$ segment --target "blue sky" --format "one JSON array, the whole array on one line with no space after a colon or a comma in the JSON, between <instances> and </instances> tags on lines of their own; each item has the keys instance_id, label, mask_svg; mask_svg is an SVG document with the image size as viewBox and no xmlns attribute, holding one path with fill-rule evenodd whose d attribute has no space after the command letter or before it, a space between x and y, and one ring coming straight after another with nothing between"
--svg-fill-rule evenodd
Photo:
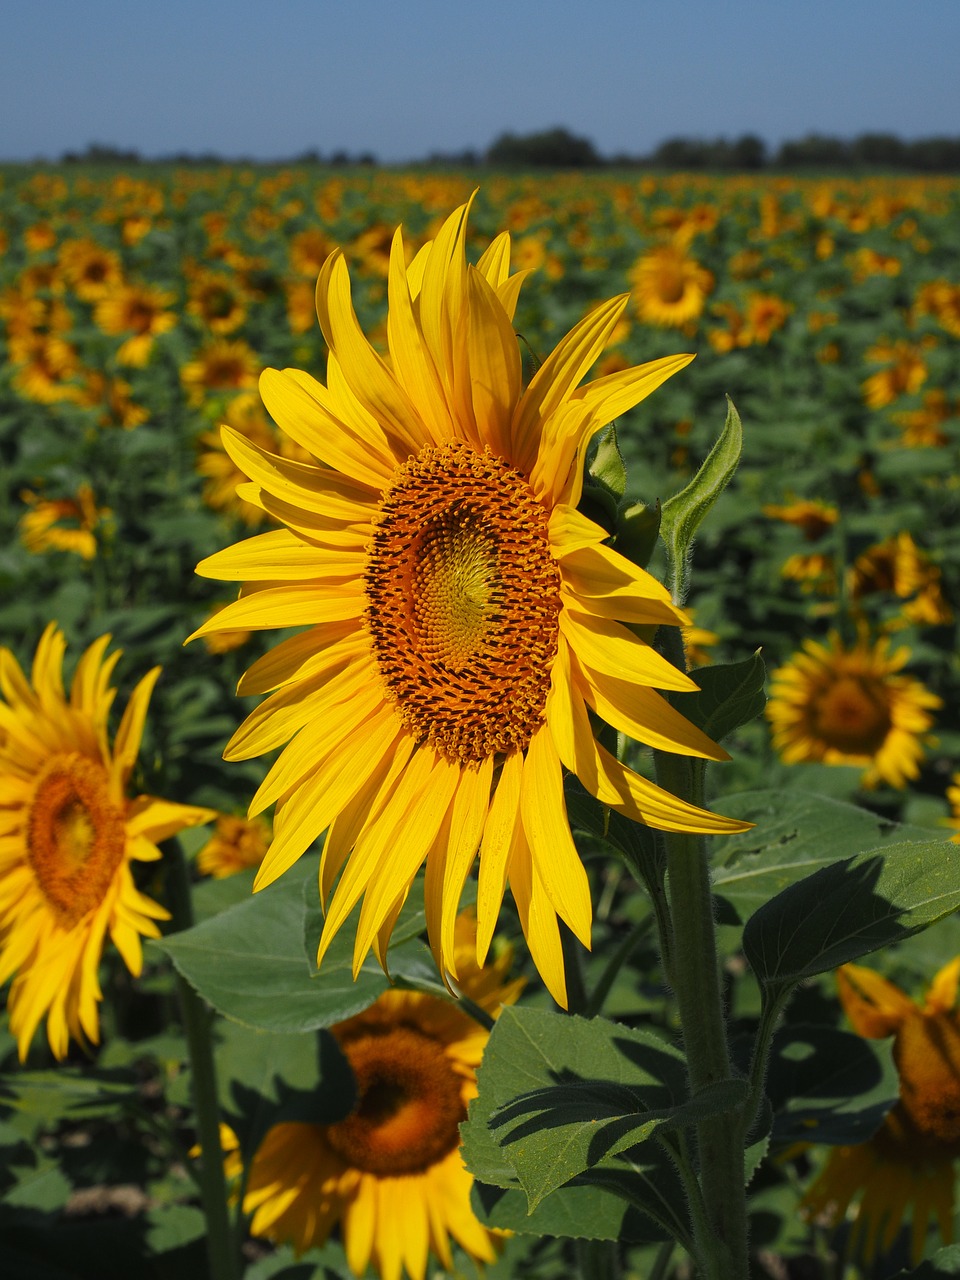
<instances>
[{"instance_id":1,"label":"blue sky","mask_svg":"<svg viewBox=\"0 0 960 1280\"><path fill-rule=\"evenodd\" d=\"M960 0L739 0L526 0L272 0L164 0L148 6L137 0L12 0L5 8L0 57L0 159L53 158L97 141L154 155L179 150L263 159L290 156L306 149L370 151L387 163L470 147L482 150L502 131L528 132L560 124L590 138L601 153L644 153L668 136L713 137L756 132L771 144L817 131L845 137L868 131L892 131L905 138L960 133Z\"/></svg>"}]
</instances>

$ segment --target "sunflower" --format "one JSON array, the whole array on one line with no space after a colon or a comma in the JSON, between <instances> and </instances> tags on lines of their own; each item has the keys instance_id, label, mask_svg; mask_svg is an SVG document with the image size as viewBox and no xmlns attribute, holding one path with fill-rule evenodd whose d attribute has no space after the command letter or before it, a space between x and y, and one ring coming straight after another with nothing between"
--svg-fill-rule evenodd
<instances>
[{"instance_id":1,"label":"sunflower","mask_svg":"<svg viewBox=\"0 0 960 1280\"><path fill-rule=\"evenodd\" d=\"M113 251L105 248L92 239L83 238L65 241L60 248L58 257L59 265L65 277L78 297L89 302L95 302L122 283L122 267L119 256Z\"/></svg>"},{"instance_id":2,"label":"sunflower","mask_svg":"<svg viewBox=\"0 0 960 1280\"><path fill-rule=\"evenodd\" d=\"M714 285L714 276L694 259L687 256L680 245L670 243L656 248L639 259L631 273L638 314L643 321L654 325L689 329L697 320L703 311L706 299Z\"/></svg>"},{"instance_id":3,"label":"sunflower","mask_svg":"<svg viewBox=\"0 0 960 1280\"><path fill-rule=\"evenodd\" d=\"M887 638L872 643L862 634L852 647L846 648L838 634L832 633L826 646L810 640L786 664L774 672L766 710L772 726L774 744L786 763L818 761L830 765L864 766L862 785L872 787L883 781L900 789L917 776L924 749L924 738L934 721L929 713L942 703L916 679L899 673L911 655L905 646L891 653Z\"/></svg>"},{"instance_id":4,"label":"sunflower","mask_svg":"<svg viewBox=\"0 0 960 1280\"><path fill-rule=\"evenodd\" d=\"M8 999L10 1026L23 1060L39 1023L46 1014L48 1039L55 1057L64 1058L70 1040L98 1042L98 1002L102 998L96 971L108 931L130 972L138 976L142 965L141 936L159 937L156 921L169 917L167 911L135 889L130 863L160 858L156 842L213 817L213 812L142 795L132 800L124 794L137 757L150 695L160 671L157 667L140 680L129 699L111 750L106 722L116 691L109 683L120 652L104 658L110 636L98 638L78 661L68 697L61 677L66 640L54 623L42 635L32 666L32 687L9 649L0 650L0 984L13 977Z\"/></svg>"},{"instance_id":5,"label":"sunflower","mask_svg":"<svg viewBox=\"0 0 960 1280\"><path fill-rule=\"evenodd\" d=\"M173 328L177 321L176 315L168 309L176 299L174 293L144 285L134 284L121 284L97 301L94 312L94 321L104 334L115 336L131 334L119 347L116 354L118 363L134 367L143 367L147 364L157 336Z\"/></svg>"},{"instance_id":6,"label":"sunflower","mask_svg":"<svg viewBox=\"0 0 960 1280\"><path fill-rule=\"evenodd\" d=\"M869 594L880 593L904 601L900 617L892 626L904 626L910 624L937 626L946 625L952 621L953 614L942 594L940 570L918 546L907 531L901 532L869 548L856 559L848 574L848 589L851 600L858 601Z\"/></svg>"},{"instance_id":7,"label":"sunflower","mask_svg":"<svg viewBox=\"0 0 960 1280\"><path fill-rule=\"evenodd\" d=\"M885 366L865 380L862 385L864 400L869 408L880 409L892 403L902 395L916 393L928 377L928 369L917 345L902 340L894 342L880 342L866 352L866 360Z\"/></svg>"},{"instance_id":8,"label":"sunflower","mask_svg":"<svg viewBox=\"0 0 960 1280\"><path fill-rule=\"evenodd\" d=\"M202 847L197 855L197 866L200 873L217 878L223 878L247 868L259 866L269 845L270 826L263 817L250 820L230 815L222 815L217 818L214 836Z\"/></svg>"},{"instance_id":9,"label":"sunflower","mask_svg":"<svg viewBox=\"0 0 960 1280\"><path fill-rule=\"evenodd\" d=\"M20 518L19 527L22 544L32 553L39 554L52 550L65 551L80 555L84 560L92 560L97 553L96 529L113 514L109 509L97 507L92 488L86 484L80 484L75 498L45 500L28 490L22 490L20 496L30 509Z\"/></svg>"},{"instance_id":10,"label":"sunflower","mask_svg":"<svg viewBox=\"0 0 960 1280\"><path fill-rule=\"evenodd\" d=\"M189 285L187 311L198 319L212 333L224 335L234 331L244 322L247 312L247 304L241 290L234 279L226 273L207 270L198 270L193 275Z\"/></svg>"},{"instance_id":11,"label":"sunflower","mask_svg":"<svg viewBox=\"0 0 960 1280\"><path fill-rule=\"evenodd\" d=\"M196 355L195 359L186 363L181 369L181 378L191 404L196 406L201 404L209 392L230 393L252 390L256 385L260 363L256 354L244 340L219 338L206 344Z\"/></svg>"},{"instance_id":12,"label":"sunflower","mask_svg":"<svg viewBox=\"0 0 960 1280\"><path fill-rule=\"evenodd\" d=\"M769 518L778 520L800 529L806 541L817 541L827 533L837 522L839 513L835 506L818 500L795 500L784 505L769 504L763 506L762 513Z\"/></svg>"},{"instance_id":13,"label":"sunflower","mask_svg":"<svg viewBox=\"0 0 960 1280\"><path fill-rule=\"evenodd\" d=\"M370 1262L383 1280L399 1280L404 1271L414 1280L423 1280L431 1253L448 1272L453 1270L452 1239L477 1263L495 1262L497 1236L478 1221L469 1202L473 1180L460 1156L459 1127L476 1092L476 1074L489 1033L453 1003L431 995L394 989L381 996L369 1009L331 1029L355 1076L358 1096L351 1114L334 1124L284 1122L271 1128L251 1161L243 1209L252 1215L251 1235L292 1243L299 1253L325 1241L337 1223L352 1272L361 1276ZM474 921L462 915L457 921L456 942L462 990L492 1016L518 996L522 983L505 981L511 958L507 950L482 971L475 963Z\"/></svg>"},{"instance_id":14,"label":"sunflower","mask_svg":"<svg viewBox=\"0 0 960 1280\"><path fill-rule=\"evenodd\" d=\"M571 835L561 786L564 764L605 804L657 828L712 832L740 829L741 824L692 807L624 767L593 738L587 706L615 727L654 747L719 760L727 755L652 690L697 687L625 624L686 624L661 584L605 545L609 534L577 511L585 444L598 429L642 399L691 357L668 357L576 387L611 335L628 299L605 302L574 327L523 390L518 346L510 321L520 282L508 269L509 237L498 236L474 269L465 262L466 205L453 214L407 269L399 231L390 257L389 361L380 358L362 335L352 306L347 268L339 252L326 261L317 286L318 313L329 350L327 387L302 372L265 370L260 383L264 403L283 429L326 465L287 462L224 430L225 448L252 480L241 493L288 527L246 541L202 561L201 575L251 581L241 597L198 630L310 626L250 668L239 687L241 693L276 691L242 724L224 752L229 760L255 756L292 738L250 804L253 815L277 800L274 840L257 879L260 888L280 875L326 829L320 896L330 900L319 956L363 895L354 959L357 970L374 942L381 958L398 910L424 860L429 937L440 966L456 976L451 940L458 899L480 848L478 959L482 964L509 881L534 960L555 998L566 1001L557 916L588 946L591 922L590 887Z\"/></svg>"},{"instance_id":15,"label":"sunflower","mask_svg":"<svg viewBox=\"0 0 960 1280\"><path fill-rule=\"evenodd\" d=\"M954 1163L960 1152L960 1018L956 1006L960 960L958 956L937 973L921 1007L891 982L863 966L847 965L838 971L839 996L857 1034L869 1039L894 1035L894 1058L899 1074L899 1100L874 1136L858 1146L834 1148L804 1199L804 1210L836 1226L847 1215L853 1218L850 1252L867 1263L891 1249L905 1220L909 1216L913 1265L921 1261L931 1218L935 1217L943 1241L949 1245L953 1239Z\"/></svg>"}]
</instances>

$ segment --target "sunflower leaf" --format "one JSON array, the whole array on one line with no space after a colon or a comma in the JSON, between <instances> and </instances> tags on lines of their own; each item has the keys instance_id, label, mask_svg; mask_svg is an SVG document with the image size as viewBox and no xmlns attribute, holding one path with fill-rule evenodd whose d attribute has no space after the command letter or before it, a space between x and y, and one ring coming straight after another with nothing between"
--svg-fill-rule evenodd
<instances>
[{"instance_id":1,"label":"sunflower leaf","mask_svg":"<svg viewBox=\"0 0 960 1280\"><path fill-rule=\"evenodd\" d=\"M775 1115L772 1138L780 1147L803 1141L834 1145L854 1145L868 1140L877 1130L899 1095L899 1078L893 1059L893 1040L873 1041L840 1029L818 1025L786 1025L774 1038L766 1087Z\"/></svg>"},{"instance_id":2,"label":"sunflower leaf","mask_svg":"<svg viewBox=\"0 0 960 1280\"><path fill-rule=\"evenodd\" d=\"M603 1019L589 1020L523 1008L504 1010L490 1038L478 1076L478 1094L464 1130L464 1159L478 1178L507 1188L520 1184L532 1214L548 1195L577 1177L600 1177L630 1200L639 1186L630 1166L643 1166L648 1156L637 1148L655 1133L695 1123L704 1116L741 1104L746 1086L733 1080L691 1099L686 1099L683 1060L678 1050L651 1033L630 1029Z\"/></svg>"},{"instance_id":3,"label":"sunflower leaf","mask_svg":"<svg viewBox=\"0 0 960 1280\"><path fill-rule=\"evenodd\" d=\"M352 976L353 932L347 923L332 944L319 974L312 973L303 945L305 912L303 876L289 873L273 885L200 924L151 943L170 957L178 971L218 1012L249 1027L278 1032L299 1032L329 1026L367 1008L389 984L376 961L368 958L354 983ZM317 892L317 859L309 857L307 881L314 896Z\"/></svg>"},{"instance_id":4,"label":"sunflower leaf","mask_svg":"<svg viewBox=\"0 0 960 1280\"><path fill-rule=\"evenodd\" d=\"M866 849L876 850L881 844L928 838L929 831L919 827L899 825L855 805L808 792L774 789L745 792L724 797L724 813L756 823L752 830L712 841L713 884L714 892L744 920L788 886L819 869Z\"/></svg>"},{"instance_id":5,"label":"sunflower leaf","mask_svg":"<svg viewBox=\"0 0 960 1280\"><path fill-rule=\"evenodd\" d=\"M686 597L689 553L698 528L731 479L739 463L742 447L742 422L729 396L727 417L719 438L694 478L683 490L664 503L661 515L661 533L666 547L669 564L669 586L674 600L681 604Z\"/></svg>"},{"instance_id":6,"label":"sunflower leaf","mask_svg":"<svg viewBox=\"0 0 960 1280\"><path fill-rule=\"evenodd\" d=\"M864 852L827 866L788 886L760 908L748 919L743 936L744 953L759 980L767 989L786 988L911 936L960 908L960 863L951 844L943 840L907 841Z\"/></svg>"},{"instance_id":7,"label":"sunflower leaf","mask_svg":"<svg viewBox=\"0 0 960 1280\"><path fill-rule=\"evenodd\" d=\"M670 699L672 705L717 743L734 731L762 714L766 701L764 693L765 669L759 650L750 657L738 662L700 668L690 674L699 686L698 692L671 692Z\"/></svg>"}]
</instances>

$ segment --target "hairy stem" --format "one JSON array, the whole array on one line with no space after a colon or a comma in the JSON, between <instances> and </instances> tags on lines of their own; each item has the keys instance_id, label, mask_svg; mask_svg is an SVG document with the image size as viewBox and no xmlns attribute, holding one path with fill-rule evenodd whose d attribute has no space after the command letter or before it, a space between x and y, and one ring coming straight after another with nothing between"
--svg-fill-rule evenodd
<instances>
[{"instance_id":1,"label":"hairy stem","mask_svg":"<svg viewBox=\"0 0 960 1280\"><path fill-rule=\"evenodd\" d=\"M212 1015L194 989L177 973L176 982L191 1069L191 1082L198 1140L202 1151L198 1179L202 1204L207 1226L207 1249L210 1280L239 1280L239 1254L230 1219L219 1127L220 1118L212 1033ZM172 839L164 843L163 850L168 873L168 900L175 930L191 927L193 917L189 878L180 842Z\"/></svg>"}]
</instances>

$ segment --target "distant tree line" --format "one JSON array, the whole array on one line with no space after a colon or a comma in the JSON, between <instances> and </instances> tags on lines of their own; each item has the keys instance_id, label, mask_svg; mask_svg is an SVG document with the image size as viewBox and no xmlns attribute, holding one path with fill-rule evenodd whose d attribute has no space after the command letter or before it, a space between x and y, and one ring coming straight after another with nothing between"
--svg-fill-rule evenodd
<instances>
[{"instance_id":1,"label":"distant tree line","mask_svg":"<svg viewBox=\"0 0 960 1280\"><path fill-rule=\"evenodd\" d=\"M760 137L747 133L733 140L674 137L662 142L646 155L622 153L603 158L590 140L560 126L529 134L502 133L486 151L435 152L409 164L448 168L579 169L610 167L683 171L842 170L888 169L944 173L960 172L960 137L931 137L906 142L891 132L866 133L849 140L813 133L770 150ZM213 152L193 153L183 152L147 159L136 152L94 142L82 152L65 152L60 161L65 164L127 166L142 163L205 167L222 164L263 165L246 157L225 158ZM353 154L340 149L325 155L315 148L270 162L283 165L374 166L379 162L371 152Z\"/></svg>"}]
</instances>

